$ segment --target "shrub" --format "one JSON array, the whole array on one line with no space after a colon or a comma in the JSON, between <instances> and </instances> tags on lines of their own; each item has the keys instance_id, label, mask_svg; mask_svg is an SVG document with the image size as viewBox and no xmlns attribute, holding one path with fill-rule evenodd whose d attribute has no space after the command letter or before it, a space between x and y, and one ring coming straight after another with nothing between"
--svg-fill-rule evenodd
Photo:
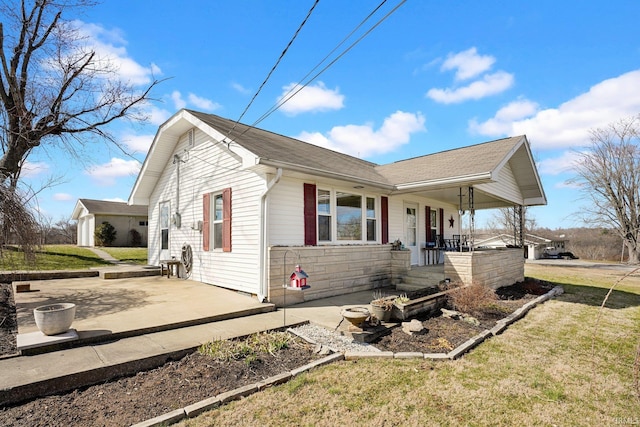
<instances>
[{"instance_id":1,"label":"shrub","mask_svg":"<svg viewBox=\"0 0 640 427\"><path fill-rule=\"evenodd\" d=\"M131 229L129 232L130 237L132 246L141 246L142 242L142 237L140 233L135 229Z\"/></svg>"},{"instance_id":2,"label":"shrub","mask_svg":"<svg viewBox=\"0 0 640 427\"><path fill-rule=\"evenodd\" d=\"M448 295L448 303L456 310L474 316L476 316L486 310L486 309L495 307L498 298L494 290L481 284L474 283L465 287L461 287L452 291Z\"/></svg>"},{"instance_id":3,"label":"shrub","mask_svg":"<svg viewBox=\"0 0 640 427\"><path fill-rule=\"evenodd\" d=\"M94 232L95 246L110 246L115 240L117 232L113 226L108 222L104 221L101 225L99 225Z\"/></svg>"}]
</instances>

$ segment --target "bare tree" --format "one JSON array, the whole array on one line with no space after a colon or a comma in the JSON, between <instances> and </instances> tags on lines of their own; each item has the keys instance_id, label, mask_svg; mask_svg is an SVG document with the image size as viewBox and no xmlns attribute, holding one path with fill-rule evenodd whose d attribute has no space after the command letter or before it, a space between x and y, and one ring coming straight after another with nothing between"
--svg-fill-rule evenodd
<instances>
[{"instance_id":1,"label":"bare tree","mask_svg":"<svg viewBox=\"0 0 640 427\"><path fill-rule=\"evenodd\" d=\"M62 16L74 9L92 6L92 0L32 0L10 1L0 0L0 145L2 152L0 159L0 185L2 192L17 192L22 167L34 150L49 147L55 150L64 150L72 155L92 137L111 142L126 152L109 132L109 125L119 118L140 121L146 119L139 108L150 99L150 92L160 82L156 79L139 90L131 83L122 79L114 62L101 56L93 49L74 22L66 19ZM15 221L6 221L13 213L5 202L1 206L4 236L8 231L4 228Z\"/></svg>"},{"instance_id":2,"label":"bare tree","mask_svg":"<svg viewBox=\"0 0 640 427\"><path fill-rule=\"evenodd\" d=\"M108 58L102 57L86 43L86 39L73 23L64 19L62 14L73 8L90 6L93 2L86 0L66 1L44 0L3 3L0 6L4 22L0 22L0 120L3 155L0 159L0 179L4 183L10 179L10 187L15 188L23 164L33 149L43 144L59 144L72 153L76 144L83 144L88 134L117 143L108 131L107 125L120 118L143 119L136 107L148 100L151 89L159 83L156 79L140 91L120 77L117 68Z\"/></svg>"},{"instance_id":3,"label":"bare tree","mask_svg":"<svg viewBox=\"0 0 640 427\"><path fill-rule=\"evenodd\" d=\"M488 221L488 228L493 232L502 232L508 234L513 234L515 230L520 229L517 225L517 217L516 213L517 207L511 207L507 208L501 208L494 210L492 218ZM534 217L530 213L527 207L523 205L522 214L524 217L524 233L529 233L537 227L537 223Z\"/></svg>"},{"instance_id":4,"label":"bare tree","mask_svg":"<svg viewBox=\"0 0 640 427\"><path fill-rule=\"evenodd\" d=\"M636 264L640 263L640 249L639 244L640 230L640 114L614 122L603 128L590 130L590 144L587 150L579 153L579 160L575 166L576 178L569 181L580 185L585 198L591 203L583 209L585 223L594 226L608 227L614 229L623 240L629 254L629 263Z\"/></svg>"}]
</instances>

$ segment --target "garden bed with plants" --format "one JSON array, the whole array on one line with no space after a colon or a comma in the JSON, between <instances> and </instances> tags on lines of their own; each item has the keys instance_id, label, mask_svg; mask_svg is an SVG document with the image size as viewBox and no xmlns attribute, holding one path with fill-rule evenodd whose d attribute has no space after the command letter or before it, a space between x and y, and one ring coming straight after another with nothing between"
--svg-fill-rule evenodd
<instances>
[{"instance_id":1,"label":"garden bed with plants","mask_svg":"<svg viewBox=\"0 0 640 427\"><path fill-rule=\"evenodd\" d=\"M170 362L160 367L106 383L78 389L69 393L44 397L18 405L0 408L0 426L60 425L74 426L95 425L114 426L127 425L160 415L216 395L299 367L318 357L314 354L312 345L284 333L262 334L270 347L254 336L250 342L235 340L214 342L200 352L195 352L179 360ZM436 353L449 351L485 329L492 327L495 323L540 294L546 293L552 286L544 282L529 279L522 283L493 292L481 287L470 287L471 291L452 295L447 305L473 317L480 323L449 319L441 316L419 318L426 330L422 333L410 336L397 327L373 345L384 351ZM5 355L15 352L15 315L10 286L3 287L0 302L0 320L7 318L0 326L0 349Z\"/></svg>"},{"instance_id":2,"label":"garden bed with plants","mask_svg":"<svg viewBox=\"0 0 640 427\"><path fill-rule=\"evenodd\" d=\"M447 353L483 331L492 328L498 320L505 318L531 300L553 289L552 284L527 277L524 282L501 288L496 291L477 285L446 290L446 301L441 303L446 309L458 311L462 316L446 317L428 310L411 318L419 320L424 328L421 332L410 335L405 332L399 327L392 329L390 334L384 336L371 344L384 351L401 352ZM412 295L407 295L409 301L420 300L429 297L418 295L418 299Z\"/></svg>"},{"instance_id":3,"label":"garden bed with plants","mask_svg":"<svg viewBox=\"0 0 640 427\"><path fill-rule=\"evenodd\" d=\"M176 361L169 362L158 368L108 382L78 389L68 393L43 397L15 406L0 408L0 426L50 426L54 425L77 426L121 426L134 424L172 411L231 390L295 369L319 357L314 354L314 346L286 332L271 332L253 335L243 340L219 340L202 346L199 350Z\"/></svg>"}]
</instances>

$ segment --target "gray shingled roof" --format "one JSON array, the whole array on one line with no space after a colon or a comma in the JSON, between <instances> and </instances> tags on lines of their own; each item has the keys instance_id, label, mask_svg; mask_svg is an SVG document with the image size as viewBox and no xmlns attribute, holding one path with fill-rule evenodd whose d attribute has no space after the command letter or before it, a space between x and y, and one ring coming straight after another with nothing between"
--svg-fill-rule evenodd
<instances>
[{"instance_id":1,"label":"gray shingled roof","mask_svg":"<svg viewBox=\"0 0 640 427\"><path fill-rule=\"evenodd\" d=\"M396 185L445 179L462 176L471 176L492 172L507 156L521 140L523 136L517 136L450 150L400 161L380 166L375 169L390 182Z\"/></svg>"},{"instance_id":2,"label":"gray shingled roof","mask_svg":"<svg viewBox=\"0 0 640 427\"><path fill-rule=\"evenodd\" d=\"M125 202L118 202L98 200L88 199L79 199L79 203L80 201L91 214L114 215L139 216L148 216L148 207L140 205L129 205Z\"/></svg>"},{"instance_id":3,"label":"gray shingled roof","mask_svg":"<svg viewBox=\"0 0 640 427\"><path fill-rule=\"evenodd\" d=\"M397 185L415 182L422 182L491 172L501 163L523 136L512 137L423 156L383 165L379 165L288 137L239 123L214 115L190 110L186 110L204 122L226 135L235 126L229 138L264 160L287 163L339 175L346 175L384 185Z\"/></svg>"},{"instance_id":4,"label":"gray shingled roof","mask_svg":"<svg viewBox=\"0 0 640 427\"><path fill-rule=\"evenodd\" d=\"M210 126L216 129L225 135L235 126L228 138L258 156L263 161L279 162L314 170L324 171L330 174L347 176L384 185L389 185L386 179L376 171L376 164L292 138L257 128L250 128L246 125L222 118L218 116L190 110L186 110Z\"/></svg>"}]
</instances>

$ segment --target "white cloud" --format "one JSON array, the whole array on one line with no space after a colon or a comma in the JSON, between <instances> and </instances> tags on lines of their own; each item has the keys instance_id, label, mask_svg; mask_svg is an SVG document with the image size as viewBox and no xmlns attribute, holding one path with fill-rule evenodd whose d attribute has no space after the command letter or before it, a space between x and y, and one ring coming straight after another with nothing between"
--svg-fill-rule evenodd
<instances>
[{"instance_id":1,"label":"white cloud","mask_svg":"<svg viewBox=\"0 0 640 427\"><path fill-rule=\"evenodd\" d=\"M240 84L235 82L232 82L231 85L232 88L238 92L244 95L249 95L251 92L251 90L247 88L246 88Z\"/></svg>"},{"instance_id":2,"label":"white cloud","mask_svg":"<svg viewBox=\"0 0 640 427\"><path fill-rule=\"evenodd\" d=\"M55 193L52 197L54 201L69 201L74 200L74 198L71 194L65 193Z\"/></svg>"},{"instance_id":3,"label":"white cloud","mask_svg":"<svg viewBox=\"0 0 640 427\"><path fill-rule=\"evenodd\" d=\"M183 99L181 92L176 90L171 93L170 97L174 105L176 110L179 110L187 107L188 103L192 105L198 109L208 111L212 111L221 108L221 105L215 102L192 93L187 94L187 100Z\"/></svg>"},{"instance_id":4,"label":"white cloud","mask_svg":"<svg viewBox=\"0 0 640 427\"><path fill-rule=\"evenodd\" d=\"M512 87L515 80L513 74L501 70L491 73L487 73L496 61L495 57L488 55L478 55L477 48L473 47L464 51L448 54L440 69L443 72L455 70L454 82L459 82L471 79L476 79L464 86L456 86L445 88L430 88L425 96L437 102L445 104L458 103L469 100L476 100L500 93Z\"/></svg>"},{"instance_id":5,"label":"white cloud","mask_svg":"<svg viewBox=\"0 0 640 427\"><path fill-rule=\"evenodd\" d=\"M593 86L586 92L561 104L559 107L533 111L526 117L510 117L506 115L502 116L500 111L492 118L482 123L478 123L474 120L470 122L469 129L482 135L495 136L526 134L534 147L538 149L554 149L581 146L585 145L589 139L589 130L594 128L603 127L622 118L636 114L640 111L640 92L636 90L640 85L640 69L600 82Z\"/></svg>"},{"instance_id":6,"label":"white cloud","mask_svg":"<svg viewBox=\"0 0 640 427\"><path fill-rule=\"evenodd\" d=\"M455 54L451 53L447 56L441 67L442 71L456 70L455 77L456 80L466 80L477 76L490 69L496 60L495 57L487 55L479 55L476 48L473 47L469 49Z\"/></svg>"},{"instance_id":7,"label":"white cloud","mask_svg":"<svg viewBox=\"0 0 640 427\"><path fill-rule=\"evenodd\" d=\"M126 160L118 158L112 158L110 162L100 165L95 166L84 172L88 175L100 185L107 186L111 186L115 184L117 178L124 177L133 176L138 174L141 166L140 162L133 160Z\"/></svg>"},{"instance_id":8,"label":"white cloud","mask_svg":"<svg viewBox=\"0 0 640 427\"><path fill-rule=\"evenodd\" d=\"M325 135L318 132L311 133L303 131L297 138L313 144L355 156L364 158L378 154L388 153L409 142L412 133L426 131L424 116L420 113L410 113L397 111L385 119L381 127L376 130L372 124L337 126L333 128Z\"/></svg>"},{"instance_id":9,"label":"white cloud","mask_svg":"<svg viewBox=\"0 0 640 427\"><path fill-rule=\"evenodd\" d=\"M187 105L186 101L183 99L181 94L179 91L175 90L170 95L173 102L176 110L184 109Z\"/></svg>"},{"instance_id":10,"label":"white cloud","mask_svg":"<svg viewBox=\"0 0 640 427\"><path fill-rule=\"evenodd\" d=\"M538 104L532 101L525 99L520 99L510 103L498 111L493 118L479 124L475 118L469 121L469 128L471 132L484 135L500 135L509 133L510 129L510 123L530 116L534 114L538 111Z\"/></svg>"},{"instance_id":11,"label":"white cloud","mask_svg":"<svg viewBox=\"0 0 640 427\"><path fill-rule=\"evenodd\" d=\"M453 89L449 88L441 89L437 88L433 88L428 91L426 96L437 102L446 104L459 103L471 99L477 100L482 98L500 93L510 88L514 83L514 78L512 74L502 71L491 74L487 74L483 76L482 80L476 80L466 86Z\"/></svg>"},{"instance_id":12,"label":"white cloud","mask_svg":"<svg viewBox=\"0 0 640 427\"><path fill-rule=\"evenodd\" d=\"M85 39L86 46L95 51L97 55L97 61L114 66L117 70L120 77L123 81L129 82L135 85L145 85L151 83L155 76L162 74L161 69L155 64L145 67L138 63L129 56L125 47L127 43L119 29L107 29L102 26L97 24L87 23L77 20L72 23L74 26Z\"/></svg>"},{"instance_id":13,"label":"white cloud","mask_svg":"<svg viewBox=\"0 0 640 427\"><path fill-rule=\"evenodd\" d=\"M323 82L319 82L314 86L307 86L303 88L300 84L294 83L284 86L282 94L277 101L280 102L284 99L288 98L292 93L296 94L280 107L280 110L290 115L313 111L319 111L338 110L344 108L344 95L340 94L338 88L332 90L327 88Z\"/></svg>"},{"instance_id":14,"label":"white cloud","mask_svg":"<svg viewBox=\"0 0 640 427\"><path fill-rule=\"evenodd\" d=\"M211 111L219 109L221 105L208 99L200 97L192 93L189 93L188 98L189 102L198 108L207 111Z\"/></svg>"},{"instance_id":15,"label":"white cloud","mask_svg":"<svg viewBox=\"0 0 640 427\"><path fill-rule=\"evenodd\" d=\"M143 153L147 153L153 141L155 135L153 134L136 135L132 134L125 134L120 138L123 144L130 150L134 152Z\"/></svg>"},{"instance_id":16,"label":"white cloud","mask_svg":"<svg viewBox=\"0 0 640 427\"><path fill-rule=\"evenodd\" d=\"M121 198L117 197L113 198L106 198L102 200L112 202L118 202L125 203L128 201Z\"/></svg>"},{"instance_id":17,"label":"white cloud","mask_svg":"<svg viewBox=\"0 0 640 427\"><path fill-rule=\"evenodd\" d=\"M44 162L31 162L27 160L22 164L21 175L22 178L33 178L41 174L47 173L49 170L49 165Z\"/></svg>"},{"instance_id":18,"label":"white cloud","mask_svg":"<svg viewBox=\"0 0 640 427\"><path fill-rule=\"evenodd\" d=\"M580 154L573 151L565 151L560 157L549 158L539 161L537 165L539 172L546 175L558 175L563 173L570 172L573 170L580 159Z\"/></svg>"},{"instance_id":19,"label":"white cloud","mask_svg":"<svg viewBox=\"0 0 640 427\"><path fill-rule=\"evenodd\" d=\"M153 125L158 126L162 124L168 120L172 114L169 110L158 108L154 106L145 109L145 114L147 115L149 122Z\"/></svg>"}]
</instances>

